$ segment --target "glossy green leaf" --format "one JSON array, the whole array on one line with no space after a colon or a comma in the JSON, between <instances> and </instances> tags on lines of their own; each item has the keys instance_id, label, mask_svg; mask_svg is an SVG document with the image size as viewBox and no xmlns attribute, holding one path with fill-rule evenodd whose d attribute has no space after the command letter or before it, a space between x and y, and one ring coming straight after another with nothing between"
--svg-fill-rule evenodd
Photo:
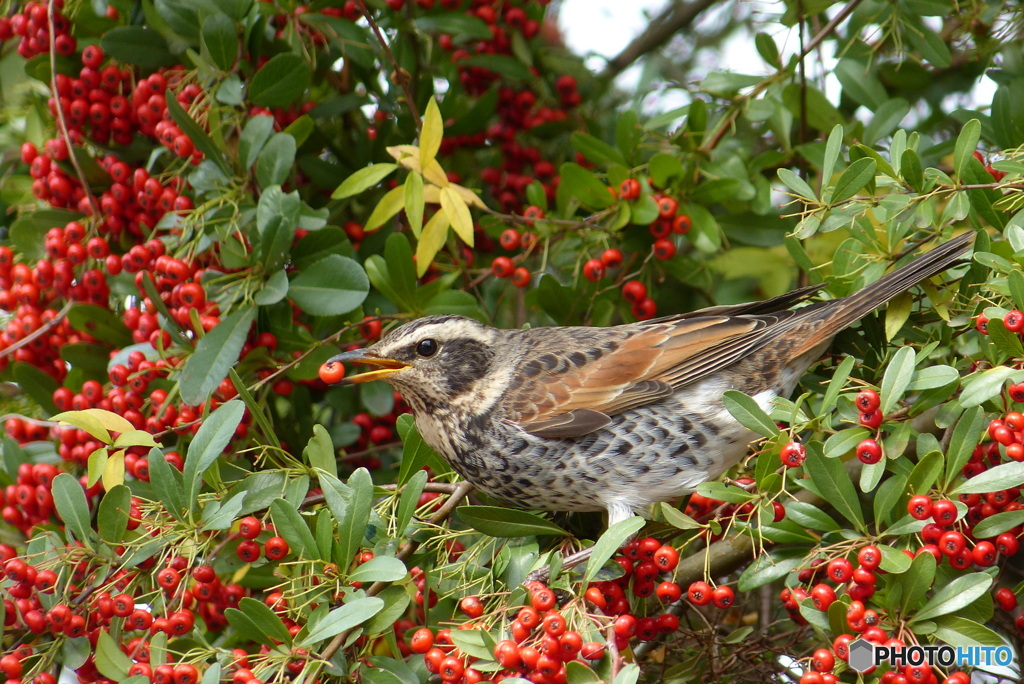
<instances>
[{"instance_id":1,"label":"glossy green leaf","mask_svg":"<svg viewBox=\"0 0 1024 684\"><path fill-rule=\"evenodd\" d=\"M642 529L645 523L644 519L634 516L618 522L612 525L603 533L594 546L591 557L587 562L583 580L584 585L590 582L605 563L615 554L625 541Z\"/></svg>"},{"instance_id":2,"label":"glossy green leaf","mask_svg":"<svg viewBox=\"0 0 1024 684\"><path fill-rule=\"evenodd\" d=\"M202 43L206 53L215 65L224 71L229 71L237 59L239 45L236 24L227 15L220 13L214 13L203 21L201 33L202 37Z\"/></svg>"},{"instance_id":3,"label":"glossy green leaf","mask_svg":"<svg viewBox=\"0 0 1024 684\"><path fill-rule=\"evenodd\" d=\"M202 486L204 473L210 468L233 438L236 429L240 423L245 410L244 402L235 399L222 404L202 422L186 453L183 471L184 495L183 500L189 511L195 510L199 492Z\"/></svg>"},{"instance_id":4,"label":"glossy green leaf","mask_svg":"<svg viewBox=\"0 0 1024 684\"><path fill-rule=\"evenodd\" d=\"M296 53L284 52L274 56L259 69L249 82L248 97L254 104L266 107L285 107L301 97L309 85L312 76L309 61Z\"/></svg>"},{"instance_id":5,"label":"glossy green leaf","mask_svg":"<svg viewBox=\"0 0 1024 684\"><path fill-rule=\"evenodd\" d=\"M315 539L304 517L291 505L283 499L276 499L271 505L270 510L276 532L287 541L292 553L305 560L329 560L329 558L321 558Z\"/></svg>"},{"instance_id":6,"label":"glossy green leaf","mask_svg":"<svg viewBox=\"0 0 1024 684\"><path fill-rule=\"evenodd\" d=\"M247 121L239 137L238 150L238 156L244 169L249 169L255 162L263 147L274 131L274 118L269 115L251 116Z\"/></svg>"},{"instance_id":7,"label":"glossy green leaf","mask_svg":"<svg viewBox=\"0 0 1024 684\"><path fill-rule=\"evenodd\" d=\"M282 185L288 178L294 164L297 147L296 141L292 136L285 133L275 133L266 143L256 159L256 172L257 180L261 186L265 188L276 185Z\"/></svg>"},{"instance_id":8,"label":"glossy green leaf","mask_svg":"<svg viewBox=\"0 0 1024 684\"><path fill-rule=\"evenodd\" d=\"M954 173L959 177L963 176L967 166L977 148L981 133L981 122L977 119L972 119L964 124L956 141L954 151Z\"/></svg>"},{"instance_id":9,"label":"glossy green leaf","mask_svg":"<svg viewBox=\"0 0 1024 684\"><path fill-rule=\"evenodd\" d=\"M885 416L895 409L910 383L915 369L915 356L914 349L910 347L901 347L893 356L887 367L882 379L880 395L882 403L880 409Z\"/></svg>"},{"instance_id":10,"label":"glossy green leaf","mask_svg":"<svg viewBox=\"0 0 1024 684\"><path fill-rule=\"evenodd\" d=\"M912 618L910 622L918 622L955 612L966 607L987 592L993 582L992 577L984 573L977 572L957 577L945 585L940 587L932 597Z\"/></svg>"},{"instance_id":11,"label":"glossy green leaf","mask_svg":"<svg viewBox=\"0 0 1024 684\"><path fill-rule=\"evenodd\" d=\"M256 315L256 308L248 308L234 313L224 318L198 342L193 353L186 361L180 377L180 390L182 398L186 403L197 405L205 401L219 384L227 375L230 368L236 364Z\"/></svg>"},{"instance_id":12,"label":"glossy green leaf","mask_svg":"<svg viewBox=\"0 0 1024 684\"><path fill-rule=\"evenodd\" d=\"M171 52L165 39L156 31L149 27L136 25L118 26L106 31L102 36L100 44L105 54L127 64L132 64L147 69L153 69L174 65L178 61Z\"/></svg>"},{"instance_id":13,"label":"glossy green leaf","mask_svg":"<svg viewBox=\"0 0 1024 684\"><path fill-rule=\"evenodd\" d=\"M399 168L397 164L391 163L379 163L359 169L347 178L332 194L332 199L341 199L355 195L375 186Z\"/></svg>"},{"instance_id":14,"label":"glossy green leaf","mask_svg":"<svg viewBox=\"0 0 1024 684\"><path fill-rule=\"evenodd\" d=\"M347 579L351 582L393 582L403 579L408 573L406 566L401 560L392 556L377 556L355 568L349 575Z\"/></svg>"},{"instance_id":15,"label":"glossy green leaf","mask_svg":"<svg viewBox=\"0 0 1024 684\"><path fill-rule=\"evenodd\" d=\"M723 403L732 416L745 427L765 437L773 437L778 434L779 430L776 424L764 411L753 398L734 390L728 390L722 395Z\"/></svg>"},{"instance_id":16,"label":"glossy green leaf","mask_svg":"<svg viewBox=\"0 0 1024 684\"><path fill-rule=\"evenodd\" d=\"M809 450L804 466L805 471L824 498L842 515L853 524L859 531L864 531L864 521L863 514L857 494L849 475L841 462L837 459L828 459L813 450Z\"/></svg>"},{"instance_id":17,"label":"glossy green leaf","mask_svg":"<svg viewBox=\"0 0 1024 684\"><path fill-rule=\"evenodd\" d=\"M384 608L384 601L377 597L358 598L330 611L324 618L317 621L311 621L308 626L309 630L299 645L303 647L311 647L357 626L369 620Z\"/></svg>"},{"instance_id":18,"label":"glossy green leaf","mask_svg":"<svg viewBox=\"0 0 1024 684\"><path fill-rule=\"evenodd\" d=\"M74 538L87 546L91 546L92 533L89 509L83 487L75 477L67 473L60 473L53 479L51 491L56 511L68 530L73 534Z\"/></svg>"},{"instance_id":19,"label":"glossy green leaf","mask_svg":"<svg viewBox=\"0 0 1024 684\"><path fill-rule=\"evenodd\" d=\"M876 171L876 162L869 158L862 158L853 162L843 173L838 180L828 203L833 206L851 198L873 179Z\"/></svg>"},{"instance_id":20,"label":"glossy green leaf","mask_svg":"<svg viewBox=\"0 0 1024 684\"><path fill-rule=\"evenodd\" d=\"M105 493L99 505L97 513L97 526L99 537L103 542L113 545L117 545L123 540L128 524L131 499L131 492L126 485L118 485Z\"/></svg>"},{"instance_id":21,"label":"glossy green leaf","mask_svg":"<svg viewBox=\"0 0 1024 684\"><path fill-rule=\"evenodd\" d=\"M564 536L568 533L557 525L535 514L510 508L486 506L463 506L456 509L457 516L466 524L480 532L491 536L512 538L539 535L551 535Z\"/></svg>"},{"instance_id":22,"label":"glossy green leaf","mask_svg":"<svg viewBox=\"0 0 1024 684\"><path fill-rule=\"evenodd\" d=\"M964 412L954 430L947 452L947 460L944 480L947 485L955 479L961 472L964 465L968 462L975 447L980 442L984 428L987 421L981 407L975 405Z\"/></svg>"},{"instance_id":23,"label":"glossy green leaf","mask_svg":"<svg viewBox=\"0 0 1024 684\"><path fill-rule=\"evenodd\" d=\"M168 90L165 93L165 99L168 112L181 131L192 141L196 149L200 150L207 159L213 161L224 175L230 177L233 173L231 168L224 156L204 128L197 123L180 104L172 91Z\"/></svg>"},{"instance_id":24,"label":"glossy green leaf","mask_svg":"<svg viewBox=\"0 0 1024 684\"><path fill-rule=\"evenodd\" d=\"M290 298L306 312L316 316L328 316L348 313L362 304L369 290L369 280L364 269L354 260L337 254L328 256L309 266L290 282L288 294Z\"/></svg>"}]
</instances>

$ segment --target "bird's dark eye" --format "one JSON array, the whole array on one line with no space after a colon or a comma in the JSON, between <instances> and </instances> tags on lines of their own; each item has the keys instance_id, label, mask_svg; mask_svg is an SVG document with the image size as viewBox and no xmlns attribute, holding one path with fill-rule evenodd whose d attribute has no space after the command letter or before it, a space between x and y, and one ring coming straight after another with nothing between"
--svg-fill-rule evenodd
<instances>
[{"instance_id":1,"label":"bird's dark eye","mask_svg":"<svg viewBox=\"0 0 1024 684\"><path fill-rule=\"evenodd\" d=\"M431 357L439 350L439 344L433 339L424 339L417 344L416 351L417 354L422 357Z\"/></svg>"}]
</instances>

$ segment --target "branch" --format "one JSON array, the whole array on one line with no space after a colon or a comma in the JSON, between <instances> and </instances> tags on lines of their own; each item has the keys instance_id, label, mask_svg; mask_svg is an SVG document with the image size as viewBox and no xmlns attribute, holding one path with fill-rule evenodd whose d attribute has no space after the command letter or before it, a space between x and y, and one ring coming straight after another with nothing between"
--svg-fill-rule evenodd
<instances>
[{"instance_id":1,"label":"branch","mask_svg":"<svg viewBox=\"0 0 1024 684\"><path fill-rule=\"evenodd\" d=\"M364 0L356 0L360 10L368 22L371 29L392 67L392 81L401 87L405 94L406 103L418 131L422 131L422 120L409 84L412 77L406 71L399 66L380 27L373 17Z\"/></svg>"},{"instance_id":2,"label":"branch","mask_svg":"<svg viewBox=\"0 0 1024 684\"><path fill-rule=\"evenodd\" d=\"M691 25L700 14L716 4L716 0L696 0L689 4L683 4L678 0L673 0L658 16L651 20L647 29L634 39L617 55L611 59L597 78L602 79L612 79L642 57L664 45L679 31Z\"/></svg>"}]
</instances>

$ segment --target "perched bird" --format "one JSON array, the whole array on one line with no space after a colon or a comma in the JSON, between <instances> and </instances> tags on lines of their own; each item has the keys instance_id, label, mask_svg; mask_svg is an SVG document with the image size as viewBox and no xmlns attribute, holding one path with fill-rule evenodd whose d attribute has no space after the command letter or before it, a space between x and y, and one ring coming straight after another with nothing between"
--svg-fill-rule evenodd
<instances>
[{"instance_id":1,"label":"perched bird","mask_svg":"<svg viewBox=\"0 0 1024 684\"><path fill-rule=\"evenodd\" d=\"M744 456L756 434L735 421L723 405L722 394L729 389L745 392L767 411L773 399L788 396L837 333L916 284L947 269L971 247L971 233L946 242L849 297L789 308L811 296L819 287L803 288L763 302L713 307L686 314L609 327L550 327L504 330L456 315L433 315L404 324L373 345L335 356L327 363L356 362L377 368L345 379L344 384L382 380L399 390L413 411L420 435L465 478L486 494L516 507L558 511L608 511L609 525L630 517L636 509L692 492L698 484L721 475Z\"/></svg>"}]
</instances>

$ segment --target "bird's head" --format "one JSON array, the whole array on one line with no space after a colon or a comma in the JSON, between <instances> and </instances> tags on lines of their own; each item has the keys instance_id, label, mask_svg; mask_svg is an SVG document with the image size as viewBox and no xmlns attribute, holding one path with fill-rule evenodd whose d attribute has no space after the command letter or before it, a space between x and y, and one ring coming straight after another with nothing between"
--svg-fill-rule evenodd
<instances>
[{"instance_id":1,"label":"bird's head","mask_svg":"<svg viewBox=\"0 0 1024 684\"><path fill-rule=\"evenodd\" d=\"M341 384L355 384L381 379L399 390L414 409L429 409L433 406L453 403L466 395L477 386L478 381L488 376L495 353L496 329L468 318L451 315L425 317L400 326L371 346L343 353L329 359L327 363L355 363L373 366L373 370L345 378Z\"/></svg>"}]
</instances>

